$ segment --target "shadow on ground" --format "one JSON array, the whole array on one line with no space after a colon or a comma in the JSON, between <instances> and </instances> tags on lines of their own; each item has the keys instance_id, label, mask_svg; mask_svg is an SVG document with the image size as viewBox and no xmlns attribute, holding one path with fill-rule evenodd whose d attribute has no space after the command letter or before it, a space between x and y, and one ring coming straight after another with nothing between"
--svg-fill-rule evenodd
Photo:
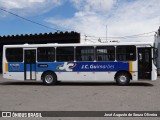
<instances>
[{"instance_id":1,"label":"shadow on ground","mask_svg":"<svg viewBox=\"0 0 160 120\"><path fill-rule=\"evenodd\" d=\"M117 84L113 82L105 83L97 83L91 82L93 83L89 82L81 83L77 82L79 83L75 82L74 83L72 82L60 82L55 85L56 86L118 86ZM32 82L26 81L28 82L2 82L1 81L0 86L7 85L5 86L9 85L13 85L18 86L16 85L20 86L18 85L29 86L27 85L32 86L46 86L41 82ZM150 83L144 82L131 82L128 86L132 87L136 86L149 87L153 87L154 85ZM53 84L52 86L54 86Z\"/></svg>"}]
</instances>

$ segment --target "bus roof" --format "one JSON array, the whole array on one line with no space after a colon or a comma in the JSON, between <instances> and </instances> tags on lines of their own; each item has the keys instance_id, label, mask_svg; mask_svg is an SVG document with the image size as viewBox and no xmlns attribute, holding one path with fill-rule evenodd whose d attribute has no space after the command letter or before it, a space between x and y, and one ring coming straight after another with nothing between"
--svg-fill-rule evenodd
<instances>
[{"instance_id":1,"label":"bus roof","mask_svg":"<svg viewBox=\"0 0 160 120\"><path fill-rule=\"evenodd\" d=\"M130 45L143 46L150 45L148 46L152 46L155 44L152 42L111 42L107 43L79 43L65 44L50 43L48 44L23 44L19 45L21 44L15 45L4 45L4 47L44 47L48 46L47 47L51 46L55 47L58 46L56 47L71 46L111 46L126 45Z\"/></svg>"}]
</instances>

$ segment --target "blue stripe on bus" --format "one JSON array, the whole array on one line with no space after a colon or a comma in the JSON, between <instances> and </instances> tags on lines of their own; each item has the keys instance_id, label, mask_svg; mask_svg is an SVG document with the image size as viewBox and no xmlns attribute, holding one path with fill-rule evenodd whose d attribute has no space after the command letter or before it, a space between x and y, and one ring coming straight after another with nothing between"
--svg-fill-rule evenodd
<instances>
[{"instance_id":1,"label":"blue stripe on bus","mask_svg":"<svg viewBox=\"0 0 160 120\"><path fill-rule=\"evenodd\" d=\"M30 64L26 64L26 71L30 71Z\"/></svg>"},{"instance_id":2,"label":"blue stripe on bus","mask_svg":"<svg viewBox=\"0 0 160 120\"><path fill-rule=\"evenodd\" d=\"M129 62L57 62L53 63L44 62L40 62L36 63L36 67L33 63L32 65L32 71L43 72L47 70L49 70L57 72L97 72L114 71L125 70L129 71ZM22 63L9 63L9 72L24 72L24 64ZM30 66L28 63L27 66L26 70L29 71L30 71Z\"/></svg>"},{"instance_id":3,"label":"blue stripe on bus","mask_svg":"<svg viewBox=\"0 0 160 120\"><path fill-rule=\"evenodd\" d=\"M24 63L15 62L11 62L9 63L8 64L8 71L11 72L24 72Z\"/></svg>"},{"instance_id":4,"label":"blue stripe on bus","mask_svg":"<svg viewBox=\"0 0 160 120\"><path fill-rule=\"evenodd\" d=\"M37 71L42 72L47 70L51 70L57 72L97 72L110 71L114 71L125 70L129 71L129 62L58 62L56 63L37 63Z\"/></svg>"},{"instance_id":5,"label":"blue stripe on bus","mask_svg":"<svg viewBox=\"0 0 160 120\"><path fill-rule=\"evenodd\" d=\"M31 64L26 64L26 71L31 71L29 70L36 71L36 70L35 67L36 69L36 64L33 64L29 65ZM29 68L32 67L31 69Z\"/></svg>"},{"instance_id":6,"label":"blue stripe on bus","mask_svg":"<svg viewBox=\"0 0 160 120\"><path fill-rule=\"evenodd\" d=\"M32 71L36 71L36 64L32 64Z\"/></svg>"}]
</instances>

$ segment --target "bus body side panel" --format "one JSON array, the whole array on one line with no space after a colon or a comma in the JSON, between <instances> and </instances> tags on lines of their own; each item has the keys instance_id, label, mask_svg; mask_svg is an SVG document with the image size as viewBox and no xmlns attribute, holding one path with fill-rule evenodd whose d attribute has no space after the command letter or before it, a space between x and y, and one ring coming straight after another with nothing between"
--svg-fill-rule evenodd
<instances>
[{"instance_id":1,"label":"bus body side panel","mask_svg":"<svg viewBox=\"0 0 160 120\"><path fill-rule=\"evenodd\" d=\"M95 81L95 73L91 72L56 72L58 80L63 81L77 81L75 82L82 81Z\"/></svg>"},{"instance_id":2,"label":"bus body side panel","mask_svg":"<svg viewBox=\"0 0 160 120\"><path fill-rule=\"evenodd\" d=\"M20 80L24 80L24 63L14 62L8 62L10 63L5 63L4 69L5 69L3 76L4 78L11 79Z\"/></svg>"},{"instance_id":3,"label":"bus body side panel","mask_svg":"<svg viewBox=\"0 0 160 120\"><path fill-rule=\"evenodd\" d=\"M31 72L30 71L30 65L26 65L26 75L25 72L24 67L25 69L24 64L25 63L13 62L8 62L10 63L6 63L4 69L5 70L4 75L3 73L4 78L9 79L21 80L25 80L25 77L28 81L29 80L31 79L30 76ZM32 79L37 79L36 78L35 73L35 65L33 64L31 65L32 69Z\"/></svg>"},{"instance_id":4,"label":"bus body side panel","mask_svg":"<svg viewBox=\"0 0 160 120\"><path fill-rule=\"evenodd\" d=\"M56 75L57 73L58 80L66 82L64 81L73 81L77 82L79 81L86 82L84 81L91 82L105 82L109 81L110 82L114 81L114 74L115 76L116 72L61 72L63 73L57 72Z\"/></svg>"},{"instance_id":5,"label":"bus body side panel","mask_svg":"<svg viewBox=\"0 0 160 120\"><path fill-rule=\"evenodd\" d=\"M36 72L36 81L42 81L41 78L41 77L43 73L44 72Z\"/></svg>"},{"instance_id":6,"label":"bus body side panel","mask_svg":"<svg viewBox=\"0 0 160 120\"><path fill-rule=\"evenodd\" d=\"M154 63L152 63L152 70L151 77L152 75L151 80L155 81L153 80L157 80L157 76L158 72L157 74L157 69Z\"/></svg>"},{"instance_id":7,"label":"bus body side panel","mask_svg":"<svg viewBox=\"0 0 160 120\"><path fill-rule=\"evenodd\" d=\"M129 64L129 71L132 77L133 82L134 81L138 81L138 68L137 61L130 61Z\"/></svg>"},{"instance_id":8,"label":"bus body side panel","mask_svg":"<svg viewBox=\"0 0 160 120\"><path fill-rule=\"evenodd\" d=\"M59 81L68 82L79 82L77 81L84 82L108 82L106 81L110 82L114 81L114 77L116 73L117 72L56 72L57 78ZM37 79L35 80L40 81L41 81L41 77L43 73L44 72L37 72Z\"/></svg>"},{"instance_id":9,"label":"bus body side panel","mask_svg":"<svg viewBox=\"0 0 160 120\"><path fill-rule=\"evenodd\" d=\"M37 76L37 80L41 79L41 76L43 72L48 71L52 71L56 73L58 80L70 81L102 81L100 80L109 81L114 81L115 75L118 71L129 71L130 69L130 63L128 62L61 62L49 63L41 62L43 63L38 63L36 64Z\"/></svg>"},{"instance_id":10,"label":"bus body side panel","mask_svg":"<svg viewBox=\"0 0 160 120\"><path fill-rule=\"evenodd\" d=\"M7 79L11 79L16 80L24 81L24 72L8 72L5 74L3 74L3 78Z\"/></svg>"},{"instance_id":11,"label":"bus body side panel","mask_svg":"<svg viewBox=\"0 0 160 120\"><path fill-rule=\"evenodd\" d=\"M158 70L156 66L156 63L154 63L154 59L156 59L153 57L157 56L155 51L154 50L153 48L152 50L152 66L151 79L152 80L154 81L157 80L158 72Z\"/></svg>"},{"instance_id":12,"label":"bus body side panel","mask_svg":"<svg viewBox=\"0 0 160 120\"><path fill-rule=\"evenodd\" d=\"M99 81L106 81L110 82L115 81L115 77L114 79L116 72L96 72L95 75L96 75L95 80L97 81L101 80Z\"/></svg>"}]
</instances>

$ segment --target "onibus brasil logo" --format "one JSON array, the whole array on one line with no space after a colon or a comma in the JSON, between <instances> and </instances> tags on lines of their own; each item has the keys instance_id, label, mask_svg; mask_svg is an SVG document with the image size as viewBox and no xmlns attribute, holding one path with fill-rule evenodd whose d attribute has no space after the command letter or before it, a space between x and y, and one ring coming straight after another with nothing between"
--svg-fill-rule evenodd
<instances>
[{"instance_id":1,"label":"onibus brasil logo","mask_svg":"<svg viewBox=\"0 0 160 120\"><path fill-rule=\"evenodd\" d=\"M63 62L65 63L61 65L56 68L58 70L72 71L74 70L72 69L76 67L76 63L71 63Z\"/></svg>"}]
</instances>

